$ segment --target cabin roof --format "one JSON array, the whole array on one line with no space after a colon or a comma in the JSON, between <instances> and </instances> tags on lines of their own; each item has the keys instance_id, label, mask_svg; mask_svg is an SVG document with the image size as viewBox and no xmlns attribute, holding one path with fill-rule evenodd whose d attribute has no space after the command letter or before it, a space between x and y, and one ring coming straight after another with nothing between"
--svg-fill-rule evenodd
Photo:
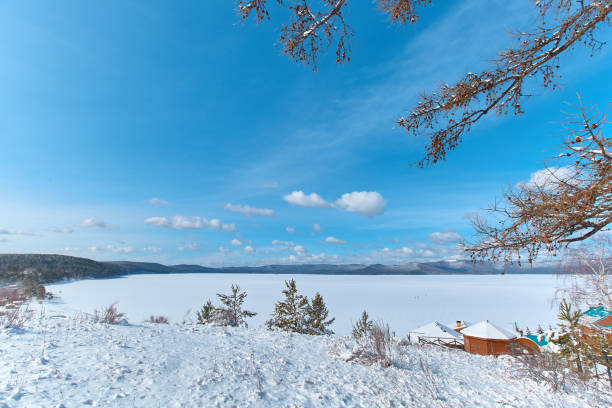
<instances>
[{"instance_id":1,"label":"cabin roof","mask_svg":"<svg viewBox=\"0 0 612 408\"><path fill-rule=\"evenodd\" d=\"M612 315L612 310L608 310L604 307L602 306L598 306L596 307L592 307L588 310L583 313L586 316L597 319L602 319Z\"/></svg>"},{"instance_id":2,"label":"cabin roof","mask_svg":"<svg viewBox=\"0 0 612 408\"><path fill-rule=\"evenodd\" d=\"M601 327L608 328L612 329L612 315L608 316L596 321L594 324Z\"/></svg>"},{"instance_id":3,"label":"cabin roof","mask_svg":"<svg viewBox=\"0 0 612 408\"><path fill-rule=\"evenodd\" d=\"M547 346L545 345L549 344L548 337L545 332L541 334L528 334L521 337L522 338L526 338L532 341L540 347Z\"/></svg>"},{"instance_id":4,"label":"cabin roof","mask_svg":"<svg viewBox=\"0 0 612 408\"><path fill-rule=\"evenodd\" d=\"M498 339L509 340L517 338L513 333L507 330L497 326L487 320L485 320L470 326L462 330L461 332L464 336L473 337L483 338L488 339Z\"/></svg>"},{"instance_id":5,"label":"cabin roof","mask_svg":"<svg viewBox=\"0 0 612 408\"><path fill-rule=\"evenodd\" d=\"M443 338L450 339L461 340L461 335L454 330L443 324L435 321L410 331L411 334L419 335L425 337Z\"/></svg>"}]
</instances>

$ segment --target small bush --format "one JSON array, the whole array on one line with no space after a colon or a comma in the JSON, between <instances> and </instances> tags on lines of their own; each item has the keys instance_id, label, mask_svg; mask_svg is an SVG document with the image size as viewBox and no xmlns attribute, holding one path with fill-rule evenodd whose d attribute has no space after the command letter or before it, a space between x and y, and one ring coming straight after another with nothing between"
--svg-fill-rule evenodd
<instances>
[{"instance_id":1,"label":"small bush","mask_svg":"<svg viewBox=\"0 0 612 408\"><path fill-rule=\"evenodd\" d=\"M7 308L3 310L0 310L0 327L4 328L23 329L25 322L32 316L32 312L28 308L27 303L21 303L17 305L13 303L11 308Z\"/></svg>"},{"instance_id":2,"label":"small bush","mask_svg":"<svg viewBox=\"0 0 612 408\"><path fill-rule=\"evenodd\" d=\"M126 319L124 318L125 314L119 312L116 306L116 303L113 303L101 311L95 310L94 313L94 321L101 323L110 324L123 324L127 323Z\"/></svg>"},{"instance_id":3,"label":"small bush","mask_svg":"<svg viewBox=\"0 0 612 408\"><path fill-rule=\"evenodd\" d=\"M25 295L22 287L14 286L6 286L0 288L0 327L7 328L22 329L26 321L32 316L32 312L28 308L28 297Z\"/></svg>"},{"instance_id":4,"label":"small bush","mask_svg":"<svg viewBox=\"0 0 612 408\"><path fill-rule=\"evenodd\" d=\"M518 378L529 378L537 382L544 383L548 385L553 391L566 391L571 387L578 385L583 385L586 378L574 369L570 363L559 354L547 352L537 352L533 353L524 353L517 356L517 358L522 364L521 368L517 373Z\"/></svg>"},{"instance_id":5,"label":"small bush","mask_svg":"<svg viewBox=\"0 0 612 408\"><path fill-rule=\"evenodd\" d=\"M388 367L392 366L392 335L388 324L380 322L372 323L367 319L367 313L361 316L366 318L364 321L370 323L370 328L359 333L366 333L356 337L357 345L353 349L346 361L353 361L362 364L370 365L377 364L383 367Z\"/></svg>"},{"instance_id":6,"label":"small bush","mask_svg":"<svg viewBox=\"0 0 612 408\"><path fill-rule=\"evenodd\" d=\"M24 295L30 298L36 298L42 300L52 296L51 294L47 295L46 289L43 285L39 284L36 281L29 279L23 281L21 285L23 290Z\"/></svg>"},{"instance_id":7,"label":"small bush","mask_svg":"<svg viewBox=\"0 0 612 408\"><path fill-rule=\"evenodd\" d=\"M7 306L20 304L26 301L28 299L24 294L22 289L16 286L7 286L5 287L0 287L0 307L7 307Z\"/></svg>"},{"instance_id":8,"label":"small bush","mask_svg":"<svg viewBox=\"0 0 612 408\"><path fill-rule=\"evenodd\" d=\"M169 319L166 317L161 315L155 316L157 315L151 315L149 319L148 318L148 322L152 323L161 324L167 324L169 323Z\"/></svg>"},{"instance_id":9,"label":"small bush","mask_svg":"<svg viewBox=\"0 0 612 408\"><path fill-rule=\"evenodd\" d=\"M391 355L391 334L389 325L381 322L378 322L373 324L368 333L377 356L379 358L382 365L387 366L391 365L390 359Z\"/></svg>"}]
</instances>

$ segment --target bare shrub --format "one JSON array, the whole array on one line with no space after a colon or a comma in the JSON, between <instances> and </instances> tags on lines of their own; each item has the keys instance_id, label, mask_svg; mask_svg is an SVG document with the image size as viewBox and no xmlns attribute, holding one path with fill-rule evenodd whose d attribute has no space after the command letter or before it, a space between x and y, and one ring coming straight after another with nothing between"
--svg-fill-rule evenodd
<instances>
[{"instance_id":1,"label":"bare shrub","mask_svg":"<svg viewBox=\"0 0 612 408\"><path fill-rule=\"evenodd\" d=\"M436 374L432 371L431 366L425 361L421 358L419 358L419 367L422 371L423 379L420 384L426 391L432 399L436 400L441 399L440 391L438 386L438 382Z\"/></svg>"},{"instance_id":2,"label":"bare shrub","mask_svg":"<svg viewBox=\"0 0 612 408\"><path fill-rule=\"evenodd\" d=\"M389 325L381 322L375 322L372 326L369 332L369 335L372 341L376 354L380 357L384 359L388 359L391 354L391 334Z\"/></svg>"},{"instance_id":3,"label":"bare shrub","mask_svg":"<svg viewBox=\"0 0 612 408\"><path fill-rule=\"evenodd\" d=\"M391 360L392 350L392 337L389 325L381 322L373 323L365 335L359 337L356 347L352 350L351 354L345 361L353 361L367 365L378 364L383 367L390 367L392 364Z\"/></svg>"},{"instance_id":4,"label":"bare shrub","mask_svg":"<svg viewBox=\"0 0 612 408\"><path fill-rule=\"evenodd\" d=\"M3 310L0 310L0 327L4 328L23 329L25 322L32 316L32 312L29 309L27 304L22 302L18 304L12 303L10 308L8 307Z\"/></svg>"},{"instance_id":5,"label":"bare shrub","mask_svg":"<svg viewBox=\"0 0 612 408\"><path fill-rule=\"evenodd\" d=\"M26 301L28 299L23 292L20 287L14 286L6 286L4 287L0 287L0 307L6 307L15 304L20 304Z\"/></svg>"},{"instance_id":6,"label":"bare shrub","mask_svg":"<svg viewBox=\"0 0 612 408\"><path fill-rule=\"evenodd\" d=\"M101 323L110 324L123 324L127 323L126 319L124 318L125 314L119 312L116 306L116 303L113 303L101 311L97 310L94 311L94 321Z\"/></svg>"},{"instance_id":7,"label":"bare shrub","mask_svg":"<svg viewBox=\"0 0 612 408\"><path fill-rule=\"evenodd\" d=\"M147 321L151 323L162 324L167 324L169 323L169 319L165 316L159 315L151 315L149 319Z\"/></svg>"},{"instance_id":8,"label":"bare shrub","mask_svg":"<svg viewBox=\"0 0 612 408\"><path fill-rule=\"evenodd\" d=\"M0 327L5 328L23 329L25 322L30 318L32 314L28 307L27 302L28 298L23 291L21 287L15 286L6 286L0 288Z\"/></svg>"},{"instance_id":9,"label":"bare shrub","mask_svg":"<svg viewBox=\"0 0 612 408\"><path fill-rule=\"evenodd\" d=\"M527 377L541 383L546 383L553 391L565 391L570 383L576 383L581 381L578 375L575 371L571 370L567 362L558 355L553 353L543 352L539 353L526 353L518 355L517 358L522 364L518 373L519 377Z\"/></svg>"},{"instance_id":10,"label":"bare shrub","mask_svg":"<svg viewBox=\"0 0 612 408\"><path fill-rule=\"evenodd\" d=\"M36 298L42 300L49 298L50 299L54 296L50 292L48 293L44 285L42 285L31 279L26 279L20 285L25 296L29 298Z\"/></svg>"}]
</instances>

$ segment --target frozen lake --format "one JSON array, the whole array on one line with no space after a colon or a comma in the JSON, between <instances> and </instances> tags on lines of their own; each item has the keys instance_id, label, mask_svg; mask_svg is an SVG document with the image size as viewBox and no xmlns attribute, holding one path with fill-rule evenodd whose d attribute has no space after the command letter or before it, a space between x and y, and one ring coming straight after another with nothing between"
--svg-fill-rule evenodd
<instances>
[{"instance_id":1,"label":"frozen lake","mask_svg":"<svg viewBox=\"0 0 612 408\"><path fill-rule=\"evenodd\" d=\"M257 312L257 316L249 320L250 327L259 327L268 319L276 301L281 299L285 280L295 278L299 292L311 298L318 290L323 296L332 315L337 319L331 328L338 334L349 334L353 323L365 308L373 319L385 320L398 335L404 335L410 330L431 321L452 324L457 320L476 322L487 319L511 330L516 321L521 327L528 326L533 330L540 324L545 328L556 323L557 305L551 306L555 290L563 283L553 275L491 275L391 276L285 275L234 274L172 274L168 275L133 275L123 278L100 280L84 280L47 286L49 290L60 296L65 308L89 313L115 302L131 323L140 323L152 314L168 316L172 322L182 322L185 318L195 320L195 314L208 299L219 305L215 293L228 293L231 284L236 283L249 293L244 306L248 309Z\"/></svg>"}]
</instances>

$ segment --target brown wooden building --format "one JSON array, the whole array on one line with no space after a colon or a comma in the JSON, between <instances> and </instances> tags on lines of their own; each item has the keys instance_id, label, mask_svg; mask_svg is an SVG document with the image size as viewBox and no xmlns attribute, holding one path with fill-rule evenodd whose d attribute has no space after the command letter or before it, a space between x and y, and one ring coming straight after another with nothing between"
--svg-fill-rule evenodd
<instances>
[{"instance_id":1,"label":"brown wooden building","mask_svg":"<svg viewBox=\"0 0 612 408\"><path fill-rule=\"evenodd\" d=\"M487 320L469 326L461 331L464 338L464 350L470 353L484 355L495 355L506 354L515 355L515 348L516 336L512 333L491 323Z\"/></svg>"}]
</instances>

